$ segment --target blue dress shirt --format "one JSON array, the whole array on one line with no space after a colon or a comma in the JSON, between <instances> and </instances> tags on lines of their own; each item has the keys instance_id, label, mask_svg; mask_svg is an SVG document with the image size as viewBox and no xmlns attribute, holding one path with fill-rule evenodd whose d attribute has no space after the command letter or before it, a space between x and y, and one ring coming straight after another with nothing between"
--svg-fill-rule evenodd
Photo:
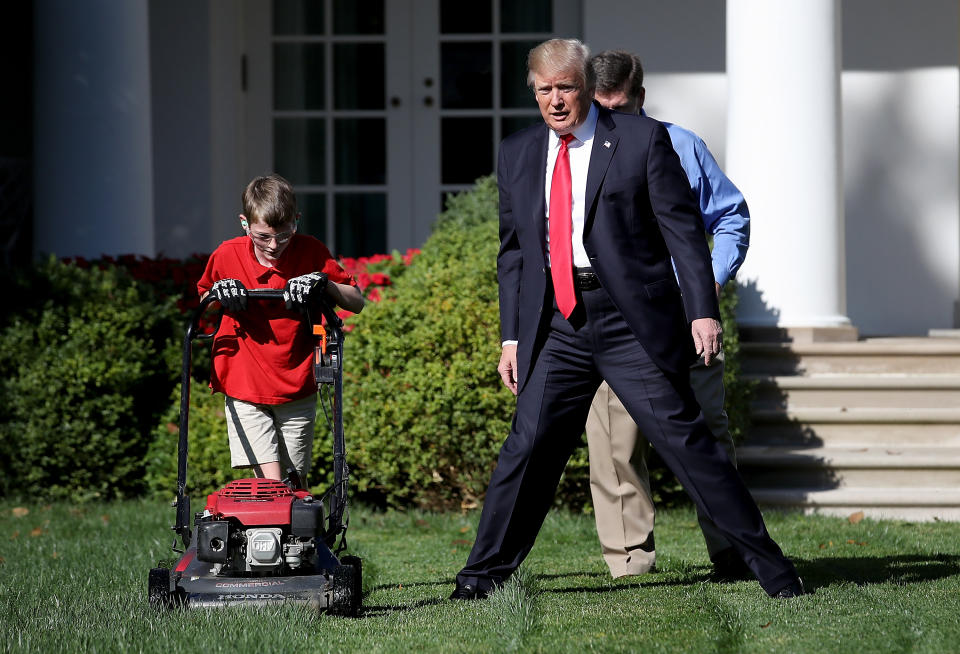
<instances>
[{"instance_id":1,"label":"blue dress shirt","mask_svg":"<svg viewBox=\"0 0 960 654\"><path fill-rule=\"evenodd\" d=\"M725 175L701 138L693 132L674 124L663 121L686 174L693 192L698 201L703 218L705 231L713 236L712 263L716 282L722 286L734 277L744 260L749 243L749 211L742 193Z\"/></svg>"},{"instance_id":2,"label":"blue dress shirt","mask_svg":"<svg viewBox=\"0 0 960 654\"><path fill-rule=\"evenodd\" d=\"M723 172L701 138L691 131L670 123L664 123L690 183L692 189L699 202L705 229L713 238L712 261L715 279L721 286L734 277L744 260L749 243L749 210L742 194Z\"/></svg>"}]
</instances>

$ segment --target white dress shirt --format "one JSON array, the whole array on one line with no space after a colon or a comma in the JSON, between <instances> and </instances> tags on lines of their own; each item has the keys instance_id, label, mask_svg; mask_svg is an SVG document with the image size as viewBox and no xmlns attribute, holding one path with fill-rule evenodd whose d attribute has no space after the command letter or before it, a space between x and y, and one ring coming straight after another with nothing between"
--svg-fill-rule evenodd
<instances>
[{"instance_id":1,"label":"white dress shirt","mask_svg":"<svg viewBox=\"0 0 960 654\"><path fill-rule=\"evenodd\" d=\"M594 135L598 118L598 110L591 102L586 119L573 133L574 138L568 145L571 174L572 206L572 247L573 263L575 267L590 267L591 265L583 245L583 233L585 218L585 188ZM545 175L545 200L548 222L549 212L550 194L554 167L559 153L560 139L554 131L550 129L548 137L548 146ZM546 230L548 265L549 263L549 221ZM502 346L518 344L515 340L502 341Z\"/></svg>"},{"instance_id":2,"label":"white dress shirt","mask_svg":"<svg viewBox=\"0 0 960 654\"><path fill-rule=\"evenodd\" d=\"M585 121L572 132L575 138L568 143L571 177L572 201L572 246L573 264L577 267L590 267L588 256L583 246L583 233L585 214L585 187L598 115L597 107L591 103ZM550 195L553 173L561 141L555 132L550 129L549 136L545 176L545 193L547 214L549 218ZM547 229L547 246L549 262L549 229Z\"/></svg>"}]
</instances>

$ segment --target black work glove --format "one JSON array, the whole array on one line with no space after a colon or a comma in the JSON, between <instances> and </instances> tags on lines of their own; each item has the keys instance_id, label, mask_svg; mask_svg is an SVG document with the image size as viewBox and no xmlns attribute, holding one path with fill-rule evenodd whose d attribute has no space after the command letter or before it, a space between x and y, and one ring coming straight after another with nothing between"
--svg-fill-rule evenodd
<instances>
[{"instance_id":1,"label":"black work glove","mask_svg":"<svg viewBox=\"0 0 960 654\"><path fill-rule=\"evenodd\" d=\"M327 274L320 272L313 272L289 280L285 286L283 295L287 309L305 310L311 297L323 292L328 282Z\"/></svg>"},{"instance_id":2,"label":"black work glove","mask_svg":"<svg viewBox=\"0 0 960 654\"><path fill-rule=\"evenodd\" d=\"M214 297L222 305L224 309L231 312L235 312L247 309L248 295L247 290L241 281L235 279L229 278L219 280L213 285L210 292Z\"/></svg>"}]
</instances>

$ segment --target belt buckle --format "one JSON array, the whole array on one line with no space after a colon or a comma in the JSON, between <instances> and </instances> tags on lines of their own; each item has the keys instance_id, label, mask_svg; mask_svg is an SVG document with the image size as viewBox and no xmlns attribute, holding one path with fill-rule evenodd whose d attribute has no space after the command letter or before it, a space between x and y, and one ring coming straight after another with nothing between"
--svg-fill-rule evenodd
<instances>
[{"instance_id":1,"label":"belt buckle","mask_svg":"<svg viewBox=\"0 0 960 654\"><path fill-rule=\"evenodd\" d=\"M577 288L582 291L593 290L600 287L599 281L595 273L590 269L586 270L580 269L575 269L574 276Z\"/></svg>"}]
</instances>

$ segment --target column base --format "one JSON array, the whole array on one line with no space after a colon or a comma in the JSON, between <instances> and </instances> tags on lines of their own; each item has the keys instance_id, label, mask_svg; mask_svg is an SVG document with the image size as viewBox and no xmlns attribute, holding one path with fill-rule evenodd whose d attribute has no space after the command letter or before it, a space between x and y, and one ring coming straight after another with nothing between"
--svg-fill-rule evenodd
<instances>
[{"instance_id":1,"label":"column base","mask_svg":"<svg viewBox=\"0 0 960 654\"><path fill-rule=\"evenodd\" d=\"M822 327L808 327L740 326L738 330L741 341L759 342L825 343L830 342L853 342L858 340L858 330L850 324L844 326Z\"/></svg>"}]
</instances>

